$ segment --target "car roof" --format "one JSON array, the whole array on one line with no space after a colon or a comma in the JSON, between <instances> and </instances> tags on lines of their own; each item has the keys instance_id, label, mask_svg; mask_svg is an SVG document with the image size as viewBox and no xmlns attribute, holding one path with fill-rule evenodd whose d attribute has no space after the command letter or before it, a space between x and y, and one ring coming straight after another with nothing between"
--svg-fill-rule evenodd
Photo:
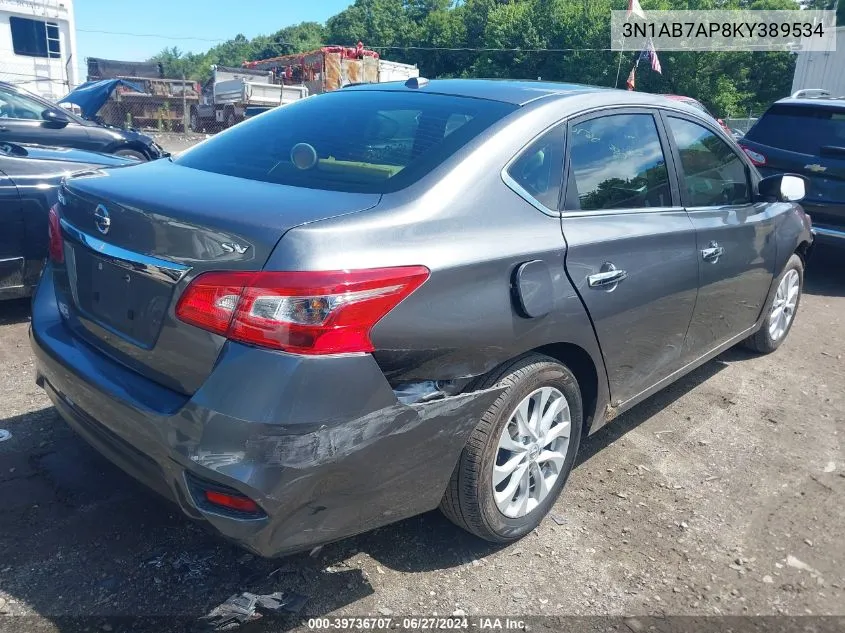
<instances>
[{"instance_id":1,"label":"car roof","mask_svg":"<svg viewBox=\"0 0 845 633\"><path fill-rule=\"evenodd\" d=\"M841 97L832 97L796 98L788 97L776 101L775 104L785 104L805 106L825 106L823 107L845 108L845 98Z\"/></svg>"},{"instance_id":2,"label":"car roof","mask_svg":"<svg viewBox=\"0 0 845 633\"><path fill-rule=\"evenodd\" d=\"M442 79L425 82L420 79L420 87L416 88L407 85L413 81L405 82L400 81L351 85L343 89L353 91L414 91L436 94L492 100L522 106L539 99L553 97L560 98L593 93L598 94L606 93L608 104L655 105L664 105L668 102L663 96L631 91L581 84L523 80L489 79Z\"/></svg>"}]
</instances>

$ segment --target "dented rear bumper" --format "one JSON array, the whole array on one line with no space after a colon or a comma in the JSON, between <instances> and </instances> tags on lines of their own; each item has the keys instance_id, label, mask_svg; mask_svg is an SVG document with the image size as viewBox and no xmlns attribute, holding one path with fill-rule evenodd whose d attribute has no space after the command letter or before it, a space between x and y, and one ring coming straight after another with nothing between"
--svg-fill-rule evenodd
<instances>
[{"instance_id":1,"label":"dented rear bumper","mask_svg":"<svg viewBox=\"0 0 845 633\"><path fill-rule=\"evenodd\" d=\"M34 299L30 338L36 358L38 379L65 420L91 445L125 471L178 504L189 517L208 522L224 536L263 556L278 556L333 541L436 508L471 430L502 390L494 389L409 405L400 403L371 355L309 358L227 343L209 380L191 397L184 396L142 377L74 338L59 314L48 268ZM257 502L264 514L255 518L208 507L196 496L196 480L231 488Z\"/></svg>"}]
</instances>

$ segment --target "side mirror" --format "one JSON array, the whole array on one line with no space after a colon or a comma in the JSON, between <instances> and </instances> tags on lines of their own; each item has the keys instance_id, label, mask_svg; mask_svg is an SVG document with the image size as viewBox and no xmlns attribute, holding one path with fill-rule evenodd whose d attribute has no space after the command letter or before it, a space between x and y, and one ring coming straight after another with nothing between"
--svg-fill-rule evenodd
<instances>
[{"instance_id":1,"label":"side mirror","mask_svg":"<svg viewBox=\"0 0 845 633\"><path fill-rule=\"evenodd\" d=\"M59 128L67 126L70 122L70 118L65 113L58 110L50 109L45 109L42 113L42 118L45 122L49 123L51 127L55 127Z\"/></svg>"},{"instance_id":2,"label":"side mirror","mask_svg":"<svg viewBox=\"0 0 845 633\"><path fill-rule=\"evenodd\" d=\"M779 174L763 178L758 185L758 193L761 199L772 201L795 202L802 200L805 196L806 190L805 184L807 180L802 176L794 174Z\"/></svg>"}]
</instances>

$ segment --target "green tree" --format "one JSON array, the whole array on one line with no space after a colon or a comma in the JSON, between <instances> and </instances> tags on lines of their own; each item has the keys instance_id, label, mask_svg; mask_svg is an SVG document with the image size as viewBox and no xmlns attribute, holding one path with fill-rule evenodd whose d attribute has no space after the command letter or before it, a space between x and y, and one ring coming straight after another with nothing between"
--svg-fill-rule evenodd
<instances>
[{"instance_id":1,"label":"green tree","mask_svg":"<svg viewBox=\"0 0 845 633\"><path fill-rule=\"evenodd\" d=\"M640 51L607 51L610 40L610 11L626 9L628 0L378 0L356 0L349 7L329 19L325 26L312 22L297 24L249 40L241 34L202 53L185 53L177 48L167 48L156 56L168 76L205 80L213 64L239 66L241 62L314 49L325 44L355 45L359 41L379 51L385 59L417 64L425 77L511 77L615 86L622 87ZM699 100L719 116L744 116L750 111L757 113L790 91L796 56L790 53L659 51L663 74L654 73L646 63L637 70L637 90L688 95ZM767 9L833 8L833 0L766 0L641 0L644 10L738 8ZM845 0L837 6L841 17L845 9Z\"/></svg>"}]
</instances>

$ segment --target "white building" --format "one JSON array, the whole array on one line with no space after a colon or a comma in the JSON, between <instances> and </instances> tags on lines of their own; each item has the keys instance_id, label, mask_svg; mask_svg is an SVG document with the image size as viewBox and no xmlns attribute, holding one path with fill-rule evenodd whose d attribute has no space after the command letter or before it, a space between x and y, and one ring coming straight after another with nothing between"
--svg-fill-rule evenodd
<instances>
[{"instance_id":1,"label":"white building","mask_svg":"<svg viewBox=\"0 0 845 633\"><path fill-rule=\"evenodd\" d=\"M802 89L823 89L835 96L845 96L845 26L836 28L836 49L832 51L816 51L798 52L792 88L792 93Z\"/></svg>"},{"instance_id":2,"label":"white building","mask_svg":"<svg viewBox=\"0 0 845 633\"><path fill-rule=\"evenodd\" d=\"M15 84L49 99L58 99L78 84L78 69L82 60L77 57L73 0L0 0L0 81Z\"/></svg>"}]
</instances>

